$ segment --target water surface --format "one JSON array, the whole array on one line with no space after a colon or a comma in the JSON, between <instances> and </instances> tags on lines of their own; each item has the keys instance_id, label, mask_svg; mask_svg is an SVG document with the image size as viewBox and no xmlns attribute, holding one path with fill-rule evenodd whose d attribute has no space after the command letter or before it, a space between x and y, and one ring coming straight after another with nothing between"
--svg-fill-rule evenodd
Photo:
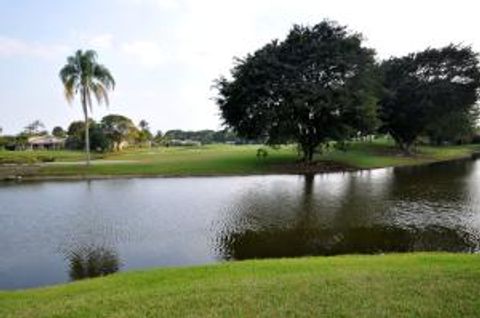
<instances>
[{"instance_id":1,"label":"water surface","mask_svg":"<svg viewBox=\"0 0 480 318\"><path fill-rule=\"evenodd\" d=\"M120 270L165 266L200 264L224 260L293 256L420 251L477 252L480 246L480 161L459 161L428 166L306 176L258 176L236 177L137 179L0 184L0 290L48 285L86 277L108 274Z\"/></svg>"}]
</instances>

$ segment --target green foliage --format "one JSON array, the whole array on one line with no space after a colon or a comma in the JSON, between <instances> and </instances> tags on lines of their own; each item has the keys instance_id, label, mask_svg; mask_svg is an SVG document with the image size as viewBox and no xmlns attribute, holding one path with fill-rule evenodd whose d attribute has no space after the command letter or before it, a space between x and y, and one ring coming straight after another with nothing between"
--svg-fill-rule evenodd
<instances>
[{"instance_id":1,"label":"green foliage","mask_svg":"<svg viewBox=\"0 0 480 318\"><path fill-rule=\"evenodd\" d=\"M480 73L478 66L477 54L469 47L450 45L440 49L429 49L400 58L393 58L383 63L382 67L384 76L385 95L380 103L380 117L383 123L383 131L388 132L405 152L409 153L411 147L420 135L426 133L430 127L430 134L437 134L442 127L453 124L453 118L460 119L460 125L471 120L465 116L471 114L477 99L477 91L480 86ZM453 135L458 132L455 131L449 134ZM458 128L459 124L454 125Z\"/></svg>"},{"instance_id":2,"label":"green foliage","mask_svg":"<svg viewBox=\"0 0 480 318\"><path fill-rule=\"evenodd\" d=\"M113 142L108 137L104 130L103 126L100 124L95 123L94 125L90 126L89 125L90 135L89 133L91 148L98 152L104 152L108 151L112 148Z\"/></svg>"},{"instance_id":3,"label":"green foliage","mask_svg":"<svg viewBox=\"0 0 480 318\"><path fill-rule=\"evenodd\" d=\"M315 148L329 140L341 140L363 133L372 132L376 121L376 98L374 94L375 76L374 51L362 46L362 37L358 34L348 32L345 27L329 21L324 21L312 27L294 26L283 42L275 40L243 59L239 59L232 71L232 80L221 78L216 82L219 95L217 99L225 124L234 128L244 138L265 138L268 144L278 144L294 141L300 145L306 160L312 160Z\"/></svg>"},{"instance_id":4,"label":"green foliage","mask_svg":"<svg viewBox=\"0 0 480 318\"><path fill-rule=\"evenodd\" d=\"M65 138L67 135L66 131L61 127L59 126L55 126L52 131L52 135L59 138Z\"/></svg>"},{"instance_id":5,"label":"green foliage","mask_svg":"<svg viewBox=\"0 0 480 318\"><path fill-rule=\"evenodd\" d=\"M161 138L168 140L189 140L201 142L202 144L223 143L236 143L241 144L247 142L243 139L238 137L236 133L229 129L226 129L217 131L211 130L190 131L178 130L170 130L165 133Z\"/></svg>"},{"instance_id":6,"label":"green foliage","mask_svg":"<svg viewBox=\"0 0 480 318\"><path fill-rule=\"evenodd\" d=\"M93 119L89 119L89 139L91 148L98 152L105 152L111 148L112 141L108 139L101 124L96 123ZM68 137L65 145L67 149L74 150L85 150L85 123L81 121L75 121L70 124L68 130Z\"/></svg>"},{"instance_id":7,"label":"green foliage","mask_svg":"<svg viewBox=\"0 0 480 318\"><path fill-rule=\"evenodd\" d=\"M471 109L455 111L441 116L437 116L431 121L427 127L426 132L431 143L437 145L441 145L446 143L453 144L462 144L471 142L475 133L477 126L477 121L479 117L479 108L475 105Z\"/></svg>"},{"instance_id":8,"label":"green foliage","mask_svg":"<svg viewBox=\"0 0 480 318\"><path fill-rule=\"evenodd\" d=\"M11 136L0 136L0 150L6 149L10 150L14 150L15 146L15 137Z\"/></svg>"},{"instance_id":9,"label":"green foliage","mask_svg":"<svg viewBox=\"0 0 480 318\"><path fill-rule=\"evenodd\" d=\"M138 137L139 132L135 125L133 124L132 120L124 116L112 114L113 115L108 115L102 118L101 122L102 128L106 136L112 143L113 149L120 150L122 142L129 142L133 143Z\"/></svg>"},{"instance_id":10,"label":"green foliage","mask_svg":"<svg viewBox=\"0 0 480 318\"><path fill-rule=\"evenodd\" d=\"M67 149L74 150L83 150L85 147L84 139L85 137L85 123L81 121L73 121L69 126L67 131L68 137L65 145ZM92 125L93 121L92 119L90 125Z\"/></svg>"},{"instance_id":11,"label":"green foliage","mask_svg":"<svg viewBox=\"0 0 480 318\"><path fill-rule=\"evenodd\" d=\"M140 146L145 145L150 145L151 141L154 139L153 135L150 130L148 122L145 120L141 120L139 123L140 130L138 131L135 142Z\"/></svg>"}]
</instances>

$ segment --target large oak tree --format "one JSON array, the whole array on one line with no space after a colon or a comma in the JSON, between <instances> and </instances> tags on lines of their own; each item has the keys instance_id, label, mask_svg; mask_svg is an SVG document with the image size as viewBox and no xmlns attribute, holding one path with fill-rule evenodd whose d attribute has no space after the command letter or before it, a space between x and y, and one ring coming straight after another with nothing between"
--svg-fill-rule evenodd
<instances>
[{"instance_id":1,"label":"large oak tree","mask_svg":"<svg viewBox=\"0 0 480 318\"><path fill-rule=\"evenodd\" d=\"M477 55L470 47L464 47L456 45L451 45L438 49L430 48L418 53L413 53L401 58L392 58L384 62L382 66L384 77L385 94L380 103L379 113L383 124L382 129L390 134L405 153L410 155L412 146L420 135L427 133L431 134L431 129L441 129L442 125L458 126L454 120L460 120L460 123L469 123L468 116L475 116L474 106L477 100L477 92L480 85L480 76Z\"/></svg>"},{"instance_id":2,"label":"large oak tree","mask_svg":"<svg viewBox=\"0 0 480 318\"><path fill-rule=\"evenodd\" d=\"M279 144L289 142L297 142L301 148L305 160L312 161L315 149L321 144L331 140L340 141L362 132L367 133L373 130L376 120L376 106L377 100L372 92L375 85L374 68L375 68L374 51L362 45L362 38L360 34L349 32L346 27L330 21L324 21L312 27L294 26L284 41L275 40L242 59L237 59L230 78L221 77L217 82L218 95L217 100L225 124L233 128L241 137L252 138L263 138L269 144Z\"/></svg>"}]
</instances>

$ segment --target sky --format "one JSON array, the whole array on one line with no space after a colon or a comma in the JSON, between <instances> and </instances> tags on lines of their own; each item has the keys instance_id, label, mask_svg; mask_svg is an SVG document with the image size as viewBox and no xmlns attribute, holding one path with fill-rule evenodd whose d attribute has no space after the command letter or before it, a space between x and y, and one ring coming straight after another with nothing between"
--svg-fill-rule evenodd
<instances>
[{"instance_id":1,"label":"sky","mask_svg":"<svg viewBox=\"0 0 480 318\"><path fill-rule=\"evenodd\" d=\"M92 117L97 120L109 113L126 115L137 123L142 119L148 120L153 131L175 129L195 130L202 129L220 129L222 124L218 109L213 99L216 93L212 87L213 81L221 75L228 75L235 57L242 57L274 39L283 39L293 24L312 25L326 19L334 20L365 36L365 45L376 49L379 59L402 55L429 47L440 47L453 42L472 46L480 52L480 5L473 0L442 1L408 0L399 1L355 0L235 0L85 0L81 1L35 0L0 0L0 126L5 134L17 133L34 120L40 119L49 131L56 125L67 127L70 122L84 118L78 100L70 105L66 102L58 73L69 55L77 49L95 49L98 53L99 61L110 69L117 82L109 107L95 105Z\"/></svg>"}]
</instances>

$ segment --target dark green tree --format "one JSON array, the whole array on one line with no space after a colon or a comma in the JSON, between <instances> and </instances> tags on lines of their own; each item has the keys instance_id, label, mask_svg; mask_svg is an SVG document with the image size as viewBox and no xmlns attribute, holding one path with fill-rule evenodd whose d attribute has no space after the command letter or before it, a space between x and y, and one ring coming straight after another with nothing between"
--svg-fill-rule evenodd
<instances>
[{"instance_id":1,"label":"dark green tree","mask_svg":"<svg viewBox=\"0 0 480 318\"><path fill-rule=\"evenodd\" d=\"M91 148L92 149L98 152L103 152L109 150L111 147L111 142L107 137L101 124L96 123L93 119L89 119L89 140ZM82 121L74 121L69 125L67 133L68 135L66 142L66 148L73 150L80 150L85 149L85 123Z\"/></svg>"},{"instance_id":2,"label":"dark green tree","mask_svg":"<svg viewBox=\"0 0 480 318\"><path fill-rule=\"evenodd\" d=\"M479 114L479 109L475 106L474 108L463 111L458 111L447 114L443 116L436 116L432 122L427 126L426 133L429 138L430 143L437 145L441 145L446 143L453 144L459 144L471 142L472 139L477 129Z\"/></svg>"},{"instance_id":3,"label":"dark green tree","mask_svg":"<svg viewBox=\"0 0 480 318\"><path fill-rule=\"evenodd\" d=\"M111 114L113 115L108 115L102 118L101 124L105 133L107 137L111 142L114 150L120 150L123 142L132 142L137 138L138 134L138 130L135 126L131 119L121 115Z\"/></svg>"},{"instance_id":4,"label":"dark green tree","mask_svg":"<svg viewBox=\"0 0 480 318\"><path fill-rule=\"evenodd\" d=\"M52 135L58 138L62 138L66 137L66 132L62 127L58 126L55 126L52 131Z\"/></svg>"},{"instance_id":5,"label":"dark green tree","mask_svg":"<svg viewBox=\"0 0 480 318\"><path fill-rule=\"evenodd\" d=\"M221 77L216 83L218 94L217 101L225 124L235 130L240 137L265 140L269 144L278 144L292 142L298 143L303 153L304 160L311 161L317 147L330 140L342 141L358 134L371 132L374 128L377 100L374 93L375 81L375 51L362 45L362 35L348 31L346 27L330 21L324 21L312 27L294 25L284 42L275 40L243 59L237 59L230 78Z\"/></svg>"},{"instance_id":6,"label":"dark green tree","mask_svg":"<svg viewBox=\"0 0 480 318\"><path fill-rule=\"evenodd\" d=\"M477 100L477 92L480 85L480 73L478 67L477 55L471 48L457 45L450 45L444 48L436 49L430 48L418 53L413 53L401 58L393 58L384 62L382 68L384 78L385 94L380 103L380 117L382 121L382 130L390 134L405 153L410 155L412 146L420 135L427 133L427 129L443 121L448 117L462 116L471 113Z\"/></svg>"}]
</instances>

